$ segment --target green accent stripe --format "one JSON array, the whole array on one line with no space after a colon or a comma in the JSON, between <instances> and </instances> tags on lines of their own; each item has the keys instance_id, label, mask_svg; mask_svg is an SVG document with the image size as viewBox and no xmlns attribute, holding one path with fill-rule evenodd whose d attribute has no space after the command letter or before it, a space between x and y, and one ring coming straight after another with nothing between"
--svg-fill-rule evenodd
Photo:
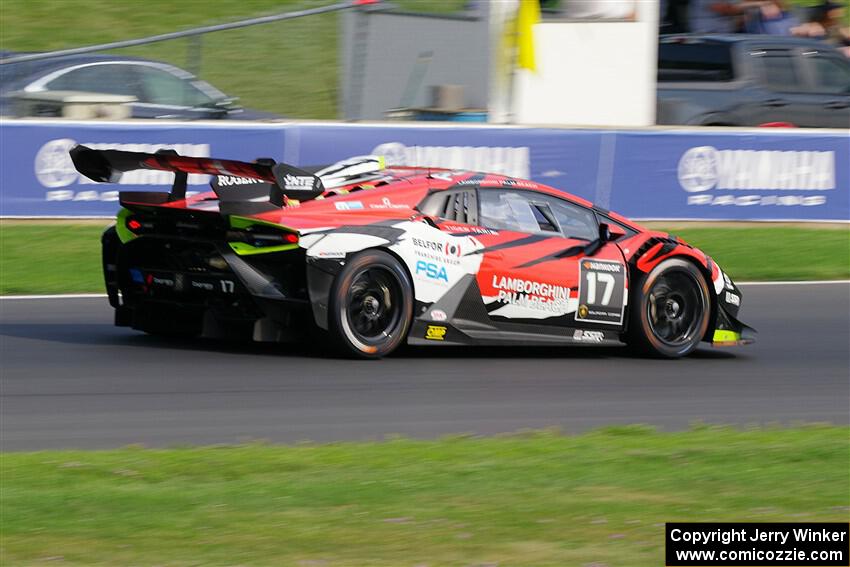
<instances>
[{"instance_id":1,"label":"green accent stripe","mask_svg":"<svg viewBox=\"0 0 850 567\"><path fill-rule=\"evenodd\" d=\"M120 241L123 245L139 236L129 230L126 225L127 219L132 214L130 210L122 207L119 211L116 218L116 231Z\"/></svg>"},{"instance_id":2,"label":"green accent stripe","mask_svg":"<svg viewBox=\"0 0 850 567\"><path fill-rule=\"evenodd\" d=\"M267 226L276 228L280 228L294 232L297 232L297 230L281 224L259 219L230 215L228 219L231 228L240 229L248 228L252 226L259 225Z\"/></svg>"},{"instance_id":3,"label":"green accent stripe","mask_svg":"<svg viewBox=\"0 0 850 567\"><path fill-rule=\"evenodd\" d=\"M241 242L229 242L228 244L234 252L239 255L251 255L284 251L293 250L299 248L298 244L289 244L277 246L255 247L247 243Z\"/></svg>"},{"instance_id":4,"label":"green accent stripe","mask_svg":"<svg viewBox=\"0 0 850 567\"><path fill-rule=\"evenodd\" d=\"M733 342L741 340L741 334L737 332L729 330L721 330L717 329L719 330L715 330L713 337L712 342Z\"/></svg>"}]
</instances>

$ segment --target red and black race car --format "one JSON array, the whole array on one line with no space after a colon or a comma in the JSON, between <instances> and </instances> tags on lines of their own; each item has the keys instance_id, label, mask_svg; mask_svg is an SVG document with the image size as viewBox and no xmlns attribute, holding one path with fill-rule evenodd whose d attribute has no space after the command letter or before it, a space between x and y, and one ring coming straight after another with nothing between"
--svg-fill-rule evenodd
<instances>
[{"instance_id":1,"label":"red and black race car","mask_svg":"<svg viewBox=\"0 0 850 567\"><path fill-rule=\"evenodd\" d=\"M353 158L324 168L301 169L262 158L253 163L179 156L171 150L150 154L76 147L70 153L77 169L94 181L115 182L125 170L152 169L176 172L171 192L121 192L117 223L103 235L103 264L109 300L116 312L115 323L149 332L262 341L292 341L320 328L342 352L369 359L388 355L402 344L469 345L486 344L524 345L625 344L661 357L681 357L693 351L702 340L719 347L753 342L754 331L738 320L742 292L710 257L673 235L649 230L584 200L531 181L483 173L412 167L384 167L380 157ZM187 174L212 174L212 191L186 197Z\"/></svg>"}]
</instances>

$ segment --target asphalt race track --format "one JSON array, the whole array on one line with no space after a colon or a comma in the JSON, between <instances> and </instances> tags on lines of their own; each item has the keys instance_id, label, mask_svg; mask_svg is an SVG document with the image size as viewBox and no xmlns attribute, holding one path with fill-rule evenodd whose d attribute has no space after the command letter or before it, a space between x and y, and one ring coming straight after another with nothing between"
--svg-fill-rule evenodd
<instances>
[{"instance_id":1,"label":"asphalt race track","mask_svg":"<svg viewBox=\"0 0 850 567\"><path fill-rule=\"evenodd\" d=\"M460 432L488 434L554 426L570 433L616 423L650 423L665 429L683 428L694 422L741 424L812 422L850 423L850 283L816 285L752 285L744 287L742 318L760 331L758 345L723 350L706 347L687 359L671 361L630 358L621 349L601 348L568 349L416 348L382 361L354 361L324 358L319 347L307 354L291 347L166 340L111 326L111 310L104 299L0 299L0 449L33 450L48 448L106 448L134 444L157 446L230 443L261 439L279 442L379 439L394 434L425 438Z\"/></svg>"}]
</instances>

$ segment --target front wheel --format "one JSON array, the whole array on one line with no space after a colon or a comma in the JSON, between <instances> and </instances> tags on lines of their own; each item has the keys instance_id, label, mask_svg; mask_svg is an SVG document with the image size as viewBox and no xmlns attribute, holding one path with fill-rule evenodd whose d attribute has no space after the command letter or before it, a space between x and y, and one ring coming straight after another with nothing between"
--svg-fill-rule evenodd
<instances>
[{"instance_id":1,"label":"front wheel","mask_svg":"<svg viewBox=\"0 0 850 567\"><path fill-rule=\"evenodd\" d=\"M369 250L355 256L336 277L330 294L329 329L331 337L343 353L364 358L378 358L390 354L404 341L412 320L413 304L413 289L407 272L394 256L379 250Z\"/></svg>"},{"instance_id":2,"label":"front wheel","mask_svg":"<svg viewBox=\"0 0 850 567\"><path fill-rule=\"evenodd\" d=\"M668 358L682 357L694 351L706 333L709 321L711 305L708 286L705 278L696 266L690 262L679 259L669 259L662 262L643 278L632 298L630 313L629 343L640 351Z\"/></svg>"}]
</instances>

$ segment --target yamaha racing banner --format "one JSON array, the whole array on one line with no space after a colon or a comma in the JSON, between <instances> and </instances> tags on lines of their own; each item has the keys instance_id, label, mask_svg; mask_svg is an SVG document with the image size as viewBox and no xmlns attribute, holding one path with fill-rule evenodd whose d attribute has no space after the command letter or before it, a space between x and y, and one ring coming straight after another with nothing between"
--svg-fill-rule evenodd
<instances>
[{"instance_id":1,"label":"yamaha racing banner","mask_svg":"<svg viewBox=\"0 0 850 567\"><path fill-rule=\"evenodd\" d=\"M181 155L199 157L219 157L251 162L258 157L279 157L283 150L283 132L278 125L225 123L220 124L137 122L89 122L17 120L2 120L0 124L0 215L56 217L67 216L113 216L118 211L118 191L169 191L173 182L174 173L152 170L125 172L117 184L97 184L76 171L68 151L78 143L97 150L107 149L152 153L164 148L174 149ZM210 175L188 175L187 194L210 190Z\"/></svg>"},{"instance_id":2,"label":"yamaha racing banner","mask_svg":"<svg viewBox=\"0 0 850 567\"><path fill-rule=\"evenodd\" d=\"M612 208L634 218L761 220L850 220L850 138L847 133L809 131L776 133L772 131L739 133L678 131L619 132L612 178Z\"/></svg>"},{"instance_id":3,"label":"yamaha racing banner","mask_svg":"<svg viewBox=\"0 0 850 567\"><path fill-rule=\"evenodd\" d=\"M603 130L445 124L248 123L231 121L196 123L126 121L105 123L52 120L0 120L0 216L110 216L116 214L118 190L169 190L173 174L146 170L126 174L117 185L97 185L78 175L66 152L77 143L96 149L152 152L168 146L183 155L251 161L262 156L300 166L329 164L356 155L381 155L388 165L413 165L492 172L537 181L579 196L635 219L850 221L850 137L847 130L663 129ZM189 175L189 191L209 190L209 176Z\"/></svg>"},{"instance_id":4,"label":"yamaha racing banner","mask_svg":"<svg viewBox=\"0 0 850 567\"><path fill-rule=\"evenodd\" d=\"M788 131L740 129L642 129L613 131L485 126L456 126L342 125L305 125L289 133L287 146L304 163L333 161L347 156L367 153L384 156L387 165L414 165L476 170L527 178L574 194L634 219L757 220L850 220L850 133L831 130Z\"/></svg>"}]
</instances>

